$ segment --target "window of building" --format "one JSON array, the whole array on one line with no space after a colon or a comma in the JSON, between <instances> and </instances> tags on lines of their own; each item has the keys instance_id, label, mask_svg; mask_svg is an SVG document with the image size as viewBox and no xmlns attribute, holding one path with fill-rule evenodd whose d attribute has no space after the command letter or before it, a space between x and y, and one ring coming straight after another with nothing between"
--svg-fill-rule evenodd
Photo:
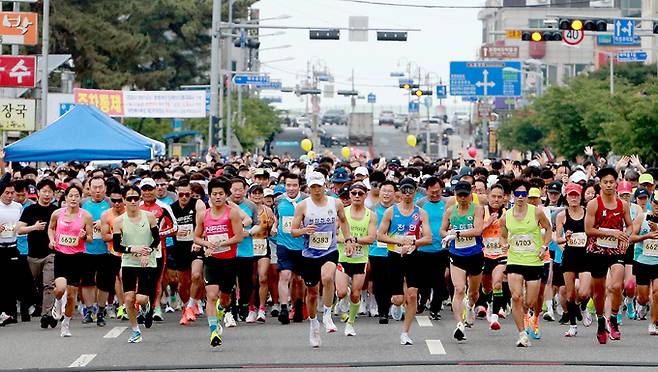
<instances>
[{"instance_id":1,"label":"window of building","mask_svg":"<svg viewBox=\"0 0 658 372\"><path fill-rule=\"evenodd\" d=\"M544 28L544 19L529 19L528 27L531 28Z\"/></svg>"},{"instance_id":2,"label":"window of building","mask_svg":"<svg viewBox=\"0 0 658 372\"><path fill-rule=\"evenodd\" d=\"M621 6L622 15L628 17L640 17L642 12L642 0L621 0Z\"/></svg>"}]
</instances>

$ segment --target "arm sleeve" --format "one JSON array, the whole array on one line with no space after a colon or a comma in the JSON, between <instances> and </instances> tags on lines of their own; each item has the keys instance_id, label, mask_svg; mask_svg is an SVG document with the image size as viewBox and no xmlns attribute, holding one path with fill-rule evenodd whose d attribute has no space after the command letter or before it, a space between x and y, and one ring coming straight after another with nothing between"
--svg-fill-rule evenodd
<instances>
[{"instance_id":1,"label":"arm sleeve","mask_svg":"<svg viewBox=\"0 0 658 372\"><path fill-rule=\"evenodd\" d=\"M122 237L120 233L115 233L114 232L112 242L113 240L113 247L116 252L125 253L129 253L129 248L121 244Z\"/></svg>"},{"instance_id":2,"label":"arm sleeve","mask_svg":"<svg viewBox=\"0 0 658 372\"><path fill-rule=\"evenodd\" d=\"M156 226L151 227L150 229L153 239L153 240L150 246L152 249L156 249L160 243L160 236L159 229L156 224Z\"/></svg>"}]
</instances>

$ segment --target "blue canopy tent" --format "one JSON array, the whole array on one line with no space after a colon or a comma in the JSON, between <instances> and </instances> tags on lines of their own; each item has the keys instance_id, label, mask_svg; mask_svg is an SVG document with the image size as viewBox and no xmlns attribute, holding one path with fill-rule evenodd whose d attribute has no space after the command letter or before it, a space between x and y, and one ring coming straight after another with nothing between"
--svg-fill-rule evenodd
<instances>
[{"instance_id":1,"label":"blue canopy tent","mask_svg":"<svg viewBox=\"0 0 658 372\"><path fill-rule=\"evenodd\" d=\"M124 126L93 106L78 105L50 125L10 145L5 148L5 161L74 161L148 159L165 154L165 145L140 134Z\"/></svg>"}]
</instances>

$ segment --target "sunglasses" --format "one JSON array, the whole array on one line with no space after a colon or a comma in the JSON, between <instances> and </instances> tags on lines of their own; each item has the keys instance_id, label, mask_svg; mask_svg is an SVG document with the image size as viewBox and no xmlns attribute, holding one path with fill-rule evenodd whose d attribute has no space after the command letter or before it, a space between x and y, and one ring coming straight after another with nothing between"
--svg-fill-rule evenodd
<instances>
[{"instance_id":1,"label":"sunglasses","mask_svg":"<svg viewBox=\"0 0 658 372\"><path fill-rule=\"evenodd\" d=\"M514 197L518 197L517 198L521 197L526 198L528 195L528 191L514 191L513 193Z\"/></svg>"},{"instance_id":2,"label":"sunglasses","mask_svg":"<svg viewBox=\"0 0 658 372\"><path fill-rule=\"evenodd\" d=\"M149 185L144 185L146 186L141 187L141 190L144 191L150 191L154 190L154 187L153 187Z\"/></svg>"},{"instance_id":3,"label":"sunglasses","mask_svg":"<svg viewBox=\"0 0 658 372\"><path fill-rule=\"evenodd\" d=\"M136 202L140 200L140 197L138 196L129 196L125 198L127 200L125 201L132 202Z\"/></svg>"},{"instance_id":4,"label":"sunglasses","mask_svg":"<svg viewBox=\"0 0 658 372\"><path fill-rule=\"evenodd\" d=\"M353 191L349 193L351 194L349 195L356 196L363 196L366 194L363 192Z\"/></svg>"},{"instance_id":5,"label":"sunglasses","mask_svg":"<svg viewBox=\"0 0 658 372\"><path fill-rule=\"evenodd\" d=\"M123 202L123 198L112 198L110 199L112 203L119 203Z\"/></svg>"},{"instance_id":6,"label":"sunglasses","mask_svg":"<svg viewBox=\"0 0 658 372\"><path fill-rule=\"evenodd\" d=\"M190 197L191 195L191 193L189 192L179 192L178 195L179 198L184 197Z\"/></svg>"}]
</instances>

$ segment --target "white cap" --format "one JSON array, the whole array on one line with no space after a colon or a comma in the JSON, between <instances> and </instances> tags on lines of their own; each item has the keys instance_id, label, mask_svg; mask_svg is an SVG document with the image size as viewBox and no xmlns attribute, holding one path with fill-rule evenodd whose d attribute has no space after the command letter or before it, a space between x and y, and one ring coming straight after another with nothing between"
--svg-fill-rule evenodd
<instances>
[{"instance_id":1,"label":"white cap","mask_svg":"<svg viewBox=\"0 0 658 372\"><path fill-rule=\"evenodd\" d=\"M324 186L326 182L324 175L322 173L314 171L307 175L306 179L309 187L313 185L317 185Z\"/></svg>"},{"instance_id":2,"label":"white cap","mask_svg":"<svg viewBox=\"0 0 658 372\"><path fill-rule=\"evenodd\" d=\"M354 172L354 175L360 175L368 177L369 176L369 172L367 168L363 166L359 166L361 167L357 167Z\"/></svg>"},{"instance_id":3,"label":"white cap","mask_svg":"<svg viewBox=\"0 0 658 372\"><path fill-rule=\"evenodd\" d=\"M581 171L576 171L569 177L570 182L577 183L583 181L587 181L587 178L585 174Z\"/></svg>"},{"instance_id":4,"label":"white cap","mask_svg":"<svg viewBox=\"0 0 658 372\"><path fill-rule=\"evenodd\" d=\"M485 167L490 165L492 163L491 159L484 159L483 158L482 163Z\"/></svg>"},{"instance_id":5,"label":"white cap","mask_svg":"<svg viewBox=\"0 0 658 372\"><path fill-rule=\"evenodd\" d=\"M274 191L270 188L265 188L263 191L263 196L265 197L269 196L273 196L274 195Z\"/></svg>"},{"instance_id":6,"label":"white cap","mask_svg":"<svg viewBox=\"0 0 658 372\"><path fill-rule=\"evenodd\" d=\"M530 166L539 168L541 167L541 165L538 160L533 160L528 163L529 168Z\"/></svg>"},{"instance_id":7,"label":"white cap","mask_svg":"<svg viewBox=\"0 0 658 372\"><path fill-rule=\"evenodd\" d=\"M498 176L496 175L489 175L487 179L487 187L489 188L498 182Z\"/></svg>"},{"instance_id":8,"label":"white cap","mask_svg":"<svg viewBox=\"0 0 658 372\"><path fill-rule=\"evenodd\" d=\"M140 181L139 186L140 189L144 187L145 186L150 186L154 188L156 187L156 182L151 178L145 178Z\"/></svg>"}]
</instances>

